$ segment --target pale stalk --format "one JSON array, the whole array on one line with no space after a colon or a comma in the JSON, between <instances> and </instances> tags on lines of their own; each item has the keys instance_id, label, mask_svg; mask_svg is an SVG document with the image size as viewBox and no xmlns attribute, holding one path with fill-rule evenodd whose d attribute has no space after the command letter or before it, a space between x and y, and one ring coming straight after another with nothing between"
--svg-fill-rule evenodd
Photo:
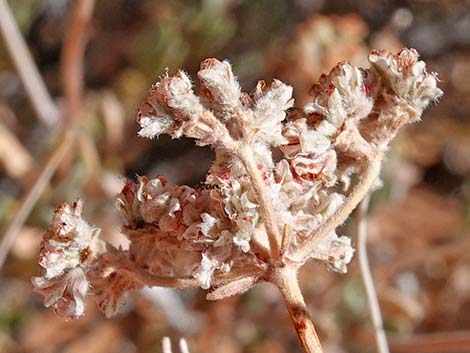
<instances>
[{"instance_id":1,"label":"pale stalk","mask_svg":"<svg viewBox=\"0 0 470 353\"><path fill-rule=\"evenodd\" d=\"M0 32L4 40L4 44L17 71L32 105L38 116L45 124L52 127L56 125L59 119L59 112L53 100L49 94L23 37L16 23L11 10L6 0L0 0Z\"/></svg>"},{"instance_id":2,"label":"pale stalk","mask_svg":"<svg viewBox=\"0 0 470 353\"><path fill-rule=\"evenodd\" d=\"M188 345L185 339L183 338L182 337L179 341L179 345L180 351L182 353L190 353Z\"/></svg>"},{"instance_id":3,"label":"pale stalk","mask_svg":"<svg viewBox=\"0 0 470 353\"><path fill-rule=\"evenodd\" d=\"M173 353L172 350L170 338L165 336L162 340L162 352L165 353Z\"/></svg>"},{"instance_id":4,"label":"pale stalk","mask_svg":"<svg viewBox=\"0 0 470 353\"><path fill-rule=\"evenodd\" d=\"M279 289L282 294L284 301L304 352L307 353L323 353L323 350L313 323L309 314L297 280L297 269L289 266L275 269L271 280Z\"/></svg>"},{"instance_id":5,"label":"pale stalk","mask_svg":"<svg viewBox=\"0 0 470 353\"><path fill-rule=\"evenodd\" d=\"M373 324L377 349L379 353L389 353L389 349L385 332L383 326L383 322L377 296L368 260L367 249L367 212L370 199L370 193L367 193L366 195L359 205L357 212L357 241L358 257L360 268L361 277L366 293L369 309Z\"/></svg>"},{"instance_id":6,"label":"pale stalk","mask_svg":"<svg viewBox=\"0 0 470 353\"><path fill-rule=\"evenodd\" d=\"M60 66L62 86L64 95L66 101L65 118L65 128L73 128L78 120L83 93L84 79L83 65L86 44L88 40L88 32L92 16L95 0L75 0L64 41L64 44L61 55L61 66Z\"/></svg>"},{"instance_id":7,"label":"pale stalk","mask_svg":"<svg viewBox=\"0 0 470 353\"><path fill-rule=\"evenodd\" d=\"M266 191L265 183L256 165L252 145L247 143L241 146L239 156L245 167L249 176L255 196L260 206L259 209L268 238L271 258L277 260L280 255L280 244L279 244L281 237L278 228L274 211Z\"/></svg>"}]
</instances>

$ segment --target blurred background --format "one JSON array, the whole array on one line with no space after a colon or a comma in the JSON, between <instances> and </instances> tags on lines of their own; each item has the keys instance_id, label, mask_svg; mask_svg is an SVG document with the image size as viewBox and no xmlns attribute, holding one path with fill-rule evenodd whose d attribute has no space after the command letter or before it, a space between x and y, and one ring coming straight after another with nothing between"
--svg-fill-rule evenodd
<instances>
[{"instance_id":1,"label":"blurred background","mask_svg":"<svg viewBox=\"0 0 470 353\"><path fill-rule=\"evenodd\" d=\"M85 219L103 229L103 237L115 244L126 244L119 234L120 219L113 203L125 177L165 175L171 182L195 185L203 181L213 153L208 149L194 147L192 141L162 138L153 141L137 138L136 109L159 76L182 67L194 77L202 58L229 59L244 89L251 92L258 79L279 78L293 86L298 106L309 102L308 90L321 74L343 59L366 67L369 49L399 50L403 45L417 48L431 71L438 72L445 95L425 112L422 123L401 130L387 158L383 175L384 187L374 194L369 217L369 256L392 352L470 352L470 1L449 0L199 0L98 0L95 5L84 62L84 94L80 104L77 144L62 161L14 239L0 277L0 352L40 353L74 352L113 353L159 353L162 336L187 338L192 353L300 353L300 347L278 292L270 285L261 285L243 295L216 302L205 302L203 290L178 291L155 289L133 294L119 316L108 321L90 301L85 318L67 322L42 306L42 299L31 291L30 278L38 272L36 259L42 233L47 228L54 208L63 201L73 202L78 196L85 202ZM57 148L60 122L49 126L40 120L32 106L2 39L0 43L0 227L4 233L48 156ZM321 264L311 263L303 268L300 281L311 313L327 353L375 352L375 346L356 259L346 275L328 272ZM73 2L65 0L20 0L8 2L49 91L58 107L64 104L60 73L61 52ZM339 233L355 237L352 217Z\"/></svg>"}]
</instances>

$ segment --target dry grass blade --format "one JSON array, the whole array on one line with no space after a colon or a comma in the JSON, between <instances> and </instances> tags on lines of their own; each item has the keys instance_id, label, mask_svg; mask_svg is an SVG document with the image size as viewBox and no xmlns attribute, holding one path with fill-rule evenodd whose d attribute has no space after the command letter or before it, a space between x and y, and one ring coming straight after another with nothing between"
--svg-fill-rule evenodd
<instances>
[{"instance_id":1,"label":"dry grass blade","mask_svg":"<svg viewBox=\"0 0 470 353\"><path fill-rule=\"evenodd\" d=\"M15 21L10 8L6 0L0 0L0 31L4 39L4 43L17 70L22 82L34 108L38 115L39 119L49 126L55 126L59 119L59 112L48 92L30 53Z\"/></svg>"},{"instance_id":2,"label":"dry grass blade","mask_svg":"<svg viewBox=\"0 0 470 353\"><path fill-rule=\"evenodd\" d=\"M389 353L389 350L386 336L384 331L382 318L375 288L368 260L366 244L367 238L367 222L366 218L370 199L370 194L367 194L359 205L357 212L357 235L358 258L360 267L361 277L365 288L369 309L373 324L377 348L379 353Z\"/></svg>"}]
</instances>

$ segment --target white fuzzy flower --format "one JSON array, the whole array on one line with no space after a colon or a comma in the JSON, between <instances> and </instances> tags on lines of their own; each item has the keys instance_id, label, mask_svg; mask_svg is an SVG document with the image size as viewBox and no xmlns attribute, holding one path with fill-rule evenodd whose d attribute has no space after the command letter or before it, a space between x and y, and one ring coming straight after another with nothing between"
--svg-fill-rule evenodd
<instances>
[{"instance_id":1,"label":"white fuzzy flower","mask_svg":"<svg viewBox=\"0 0 470 353\"><path fill-rule=\"evenodd\" d=\"M413 118L419 117L420 114L429 103L431 101L442 95L442 91L437 87L437 80L435 74L428 74L425 69L426 66L424 62L418 60L419 55L415 49L404 49L395 55L382 51L373 51L369 56L369 60L377 71L387 80L387 84L391 87L397 96L404 99L419 112Z\"/></svg>"},{"instance_id":2,"label":"white fuzzy flower","mask_svg":"<svg viewBox=\"0 0 470 353\"><path fill-rule=\"evenodd\" d=\"M318 156L327 151L331 145L331 140L324 134L316 130L312 127L308 126L306 119L303 118L287 122L284 127L283 132L284 137L286 138L288 143L282 146L281 149L287 157L292 158L299 154Z\"/></svg>"},{"instance_id":3,"label":"white fuzzy flower","mask_svg":"<svg viewBox=\"0 0 470 353\"><path fill-rule=\"evenodd\" d=\"M169 129L174 126L174 121L170 116L163 112L163 109L157 106L157 108L152 107L147 104L142 107L140 111L137 119L142 129L137 133L141 136L147 138L152 138L156 137L171 130Z\"/></svg>"},{"instance_id":4,"label":"white fuzzy flower","mask_svg":"<svg viewBox=\"0 0 470 353\"><path fill-rule=\"evenodd\" d=\"M268 88L264 82L265 81L260 81L257 86L254 94L255 104L253 111L253 126L260 131L265 141L275 146L285 143L286 141L282 134L282 123L286 116L286 110L293 106L292 87L285 84L278 80L274 80Z\"/></svg>"},{"instance_id":5,"label":"white fuzzy flower","mask_svg":"<svg viewBox=\"0 0 470 353\"><path fill-rule=\"evenodd\" d=\"M253 222L246 220L242 219L236 221L238 229L233 238L233 241L235 245L239 246L242 251L246 253L250 250L250 240L254 233L254 227Z\"/></svg>"},{"instance_id":6,"label":"white fuzzy flower","mask_svg":"<svg viewBox=\"0 0 470 353\"><path fill-rule=\"evenodd\" d=\"M208 289L211 285L212 276L215 270L219 268L225 268L218 259L212 257L206 253L203 253L201 262L199 268L195 274L194 273L194 277L199 283L200 287L204 289Z\"/></svg>"},{"instance_id":7,"label":"white fuzzy flower","mask_svg":"<svg viewBox=\"0 0 470 353\"><path fill-rule=\"evenodd\" d=\"M62 275L66 271L86 263L88 259L104 251L104 244L98 237L100 231L98 228L91 226L81 218L82 203L79 201L71 206L65 203L56 210L52 221L52 225L45 235L41 247L40 259L39 263L44 268L44 279L51 279Z\"/></svg>"},{"instance_id":8,"label":"white fuzzy flower","mask_svg":"<svg viewBox=\"0 0 470 353\"><path fill-rule=\"evenodd\" d=\"M344 236L338 237L335 232L331 232L319 242L311 255L311 258L326 262L329 268L334 271L342 273L347 273L347 266L352 259L354 252L354 250L351 245L351 238Z\"/></svg>"},{"instance_id":9,"label":"white fuzzy flower","mask_svg":"<svg viewBox=\"0 0 470 353\"><path fill-rule=\"evenodd\" d=\"M205 236L209 236L209 234L218 221L218 219L207 213L202 213L201 215L202 223L199 224L198 227Z\"/></svg>"},{"instance_id":10,"label":"white fuzzy flower","mask_svg":"<svg viewBox=\"0 0 470 353\"><path fill-rule=\"evenodd\" d=\"M210 97L210 101L218 105L220 110L227 112L231 112L241 107L240 96L241 98L241 92L239 84L235 76L234 77L230 63L227 60L222 62L216 59L207 59L201 63L200 71L198 73L198 77L203 85L203 89L202 93Z\"/></svg>"},{"instance_id":11,"label":"white fuzzy flower","mask_svg":"<svg viewBox=\"0 0 470 353\"><path fill-rule=\"evenodd\" d=\"M99 255L105 251L105 244L98 237L99 229L90 225L81 218L82 203L79 201L71 206L65 203L60 206L55 212L51 226L44 236L41 246L39 263L43 269L41 276L34 277L32 281L36 290L45 296L47 306L52 306L62 315L72 317L81 316L84 310L84 299L88 291L88 281L85 274L90 263Z\"/></svg>"},{"instance_id":12,"label":"white fuzzy flower","mask_svg":"<svg viewBox=\"0 0 470 353\"><path fill-rule=\"evenodd\" d=\"M204 109L199 100L199 97L194 94L191 81L187 74L183 71L179 70L173 77L165 77L160 82L155 85L156 95L160 98L161 102L169 108L172 109L176 117L182 120L187 117L202 115Z\"/></svg>"}]
</instances>

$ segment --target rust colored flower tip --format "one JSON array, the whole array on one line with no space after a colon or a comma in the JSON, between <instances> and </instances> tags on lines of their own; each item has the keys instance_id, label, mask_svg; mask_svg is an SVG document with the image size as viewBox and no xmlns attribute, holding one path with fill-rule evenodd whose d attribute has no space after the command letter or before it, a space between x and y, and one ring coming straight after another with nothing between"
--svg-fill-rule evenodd
<instances>
[{"instance_id":1,"label":"rust colored flower tip","mask_svg":"<svg viewBox=\"0 0 470 353\"><path fill-rule=\"evenodd\" d=\"M45 296L45 303L65 316L76 317L83 313L83 299L88 294L94 294L99 306L109 316L117 312L126 292L148 285L213 288L208 299L217 299L244 292L260 281L281 282L275 274L285 267L297 269L310 259L326 262L330 269L344 273L354 253L349 237L336 235L336 227L344 221L368 191L378 175L382 158L399 127L406 123L417 121L426 106L441 95L435 74L428 74L414 49L404 49L397 54L375 51L368 56L372 67L364 70L347 63L340 63L327 75L323 75L313 89L311 102L302 109L293 109L292 88L276 79L269 86L261 80L251 94L243 93L228 61L206 59L197 75L201 83L201 94L197 95L187 74L182 71L163 78L153 86L146 102L138 111L139 135L150 139L166 133L174 138L184 137L193 138L198 145L209 145L215 150L216 160L209 170L204 190L170 184L162 177L126 182L117 203L125 221L122 231L130 240L129 250L114 249L99 239L98 231L81 218L81 204L60 206L43 240L40 256L41 275L33 279L35 289ZM281 151L282 157L275 160L272 155L273 147ZM357 176L358 184L351 186L351 176Z\"/></svg>"}]
</instances>

